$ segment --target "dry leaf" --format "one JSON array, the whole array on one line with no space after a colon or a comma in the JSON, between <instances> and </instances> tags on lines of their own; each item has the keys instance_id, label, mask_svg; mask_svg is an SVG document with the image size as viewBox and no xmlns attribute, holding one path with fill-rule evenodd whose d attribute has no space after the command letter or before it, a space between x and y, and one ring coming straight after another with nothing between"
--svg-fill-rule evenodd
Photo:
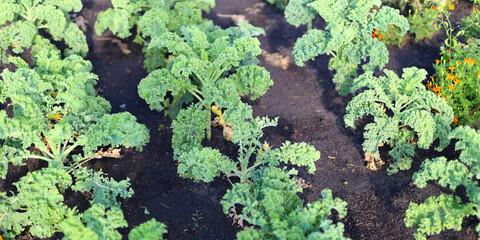
<instances>
[{"instance_id":1,"label":"dry leaf","mask_svg":"<svg viewBox=\"0 0 480 240\"><path fill-rule=\"evenodd\" d=\"M217 14L218 17L223 18L228 18L233 22L236 24L238 24L240 22L244 22L249 23L248 19L246 19L245 15L226 14Z\"/></svg>"},{"instance_id":2,"label":"dry leaf","mask_svg":"<svg viewBox=\"0 0 480 240\"><path fill-rule=\"evenodd\" d=\"M304 189L311 188L312 188L312 186L310 182L306 182L304 179L297 176L293 176L292 179L293 180L295 181L296 185Z\"/></svg>"},{"instance_id":3,"label":"dry leaf","mask_svg":"<svg viewBox=\"0 0 480 240\"><path fill-rule=\"evenodd\" d=\"M122 157L120 153L121 149L115 149L111 147L107 149L108 150L104 152L103 149L101 149L97 152L95 154L95 158L96 158L100 159L104 157L115 158L120 158Z\"/></svg>"},{"instance_id":4,"label":"dry leaf","mask_svg":"<svg viewBox=\"0 0 480 240\"><path fill-rule=\"evenodd\" d=\"M284 70L288 69L289 65L290 65L291 59L289 56L284 56L278 53L268 53L267 51L263 50L262 51L262 56L264 57L267 64L272 66L280 68Z\"/></svg>"}]
</instances>

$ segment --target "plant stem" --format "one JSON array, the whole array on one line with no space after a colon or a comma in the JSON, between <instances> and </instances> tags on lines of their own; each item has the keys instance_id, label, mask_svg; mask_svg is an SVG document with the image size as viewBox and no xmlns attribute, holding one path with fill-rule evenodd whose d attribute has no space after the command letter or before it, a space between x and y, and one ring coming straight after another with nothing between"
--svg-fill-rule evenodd
<instances>
[{"instance_id":1,"label":"plant stem","mask_svg":"<svg viewBox=\"0 0 480 240\"><path fill-rule=\"evenodd\" d=\"M206 132L207 140L210 140L211 138L211 107L212 103L211 102L207 102L205 105L206 113Z\"/></svg>"}]
</instances>

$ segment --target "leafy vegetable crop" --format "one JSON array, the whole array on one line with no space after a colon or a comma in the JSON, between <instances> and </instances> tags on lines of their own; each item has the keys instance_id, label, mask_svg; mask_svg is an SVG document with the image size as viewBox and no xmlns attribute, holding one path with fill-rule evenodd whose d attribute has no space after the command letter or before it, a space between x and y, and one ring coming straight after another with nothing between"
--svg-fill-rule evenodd
<instances>
[{"instance_id":1,"label":"leafy vegetable crop","mask_svg":"<svg viewBox=\"0 0 480 240\"><path fill-rule=\"evenodd\" d=\"M461 126L453 130L449 137L453 139L458 139L455 145L455 149L462 151L458 159L449 161L444 157L440 157L432 159L428 159L421 165L421 170L413 175L414 184L421 188L426 187L428 181L438 181L438 185L449 188L454 191L461 185L465 187L468 199L468 203L463 203L459 198L444 193L437 198L433 197L428 198L425 202L419 205L412 203L407 211L405 222L407 226L413 226L418 232L414 235L418 239L426 239L424 235L427 234L439 233L446 228L449 229L460 230L463 219L470 215L474 215L480 219L480 213L478 207L480 200L480 188L477 180L480 176L480 132L469 127ZM480 224L476 228L477 233L480 232Z\"/></svg>"},{"instance_id":2,"label":"leafy vegetable crop","mask_svg":"<svg viewBox=\"0 0 480 240\"><path fill-rule=\"evenodd\" d=\"M43 0L0 0L0 25L2 25L0 32L0 55L4 61L6 51L10 49L13 53L22 53L25 48L31 47L36 36L41 36L39 31L45 29L55 41L63 40L68 47L67 54L75 53L83 56L87 54L88 48L85 36L81 30L67 17L69 12L77 12L81 10L83 6L80 0L63 1Z\"/></svg>"},{"instance_id":3,"label":"leafy vegetable crop","mask_svg":"<svg viewBox=\"0 0 480 240\"><path fill-rule=\"evenodd\" d=\"M388 61L388 52L386 47L377 37L376 30L387 31L390 25L398 26L404 35L409 27L407 20L399 14L399 11L389 7L381 7L381 0L362 0L358 1L336 0L299 0L290 2L285 13L288 22L292 25L310 23L317 13L326 21L326 30L312 29L308 30L306 34L297 40L293 51L293 55L298 66L304 66L304 62L325 53L332 56L329 62L329 70L335 70L333 81L341 95L352 92L353 82L362 63L362 71L374 71L377 67L381 71Z\"/></svg>"},{"instance_id":4,"label":"leafy vegetable crop","mask_svg":"<svg viewBox=\"0 0 480 240\"><path fill-rule=\"evenodd\" d=\"M181 27L191 25L199 24L205 21L202 17L202 11L209 11L210 8L215 6L215 0L112 0L113 9L111 8L99 13L95 26L96 35L100 35L108 29L121 38L126 38L132 35L131 29L136 27L136 31L135 42L145 45L144 51L145 55L144 67L150 72L161 67L166 67L168 56L166 49L162 48L147 48L149 39L159 37L168 32L180 34Z\"/></svg>"},{"instance_id":5,"label":"leafy vegetable crop","mask_svg":"<svg viewBox=\"0 0 480 240\"><path fill-rule=\"evenodd\" d=\"M356 79L353 89L367 87L368 89L354 97L348 104L344 118L346 126L355 128L354 121L366 114L374 117L374 122L367 124L365 128L363 148L367 158L371 153L377 162L381 161L378 148L384 144L390 145L393 149L389 152L395 163L390 166L389 173L395 173L399 170L405 170L410 169L415 147L417 146L424 149L428 149L435 139L439 139L439 145L436 149L442 149L449 144L448 136L453 116L452 110L444 100L431 92L426 90L422 82L426 77L427 71L413 67L404 69L401 79L392 70L384 70L386 76L374 77L372 72L367 72Z\"/></svg>"},{"instance_id":6,"label":"leafy vegetable crop","mask_svg":"<svg viewBox=\"0 0 480 240\"><path fill-rule=\"evenodd\" d=\"M148 48L165 48L175 57L167 68L155 70L142 80L138 87L139 95L149 104L151 109L162 111L167 106L171 117L175 116L185 103L189 103L195 99L199 101L190 108L197 115L203 113L203 121L198 120L206 130L207 139L210 139L211 111L210 109L213 103L231 110L237 105L241 103L240 95L250 94L250 99L255 99L264 94L273 83L268 72L264 68L254 65L259 62L256 57L261 53L259 40L250 36L261 34L263 30L244 23L224 30L216 26L210 21L197 26L189 26L182 29L183 37L169 32L157 38L153 38ZM165 97L168 91L173 97L172 102ZM205 129L193 135L200 136ZM174 144L174 151L178 150Z\"/></svg>"}]
</instances>

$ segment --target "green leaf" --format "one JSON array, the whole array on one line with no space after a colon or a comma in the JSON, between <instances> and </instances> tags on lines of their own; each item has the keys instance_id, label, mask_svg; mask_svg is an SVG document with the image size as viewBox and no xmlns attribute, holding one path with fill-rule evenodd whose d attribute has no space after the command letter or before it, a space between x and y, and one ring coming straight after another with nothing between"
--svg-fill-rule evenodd
<instances>
[{"instance_id":1,"label":"green leaf","mask_svg":"<svg viewBox=\"0 0 480 240\"><path fill-rule=\"evenodd\" d=\"M131 230L128 236L128 240L141 240L146 239L157 240L161 240L163 239L163 235L167 232L165 224L156 221L155 219L152 219L148 221L143 223Z\"/></svg>"}]
</instances>

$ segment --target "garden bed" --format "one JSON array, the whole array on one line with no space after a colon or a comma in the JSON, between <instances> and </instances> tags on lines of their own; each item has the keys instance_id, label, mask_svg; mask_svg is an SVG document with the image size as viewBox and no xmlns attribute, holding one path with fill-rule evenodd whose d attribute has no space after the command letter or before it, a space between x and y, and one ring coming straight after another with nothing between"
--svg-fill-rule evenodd
<instances>
[{"instance_id":1,"label":"garden bed","mask_svg":"<svg viewBox=\"0 0 480 240\"><path fill-rule=\"evenodd\" d=\"M439 156L457 157L452 143L442 152L420 150L416 152L411 170L388 176L385 166L377 171L366 169L362 148L363 128L369 119L365 118L357 122L357 131L346 127L343 118L350 96L344 97L338 95L332 82L332 72L327 69L328 56L321 56L301 68L292 61L286 70L270 65L260 56L260 64L270 72L274 84L265 95L254 101L246 100L253 108L255 116L279 117L279 126L267 128L261 142L266 141L273 147L279 147L286 141L311 143L321 154L321 159L316 162L317 169L314 175L309 175L303 168L298 175L312 184L300 196L307 203L318 199L322 190L327 188L333 190L333 196L347 201L348 215L342 221L345 225L345 236L354 239L413 239L414 228L406 228L404 221L405 212L411 202L422 203L427 197L450 191L434 184L422 189L413 185L412 176L419 168L424 159ZM111 102L113 113L128 111L150 130L150 141L141 152L123 148L123 158L94 160L87 163L94 169L101 169L119 182L129 176L135 195L120 202L130 228L119 229L124 236L134 227L152 218L166 224L168 232L164 237L168 239L235 239L236 232L242 230L224 214L220 202L230 185L225 177L219 177L210 183L197 182L177 176L176 163L173 159L171 121L160 112L150 110L149 105L138 96L137 87L141 79L148 75L143 68L143 54L140 45L132 42L133 37L122 41L132 53L124 54L119 45L108 40L115 37L109 32L99 37L93 32L93 25L99 12L111 7L110 1L100 0L85 0L81 14L87 21L87 39L90 49L86 58L93 63L93 72L100 77L96 87L98 94ZM262 50L292 57L291 53L296 40L306 32L306 26L296 28L286 22L282 10L258 0L217 0L215 8L205 16L224 28L234 25L230 19L217 16L220 14L244 14L252 25L264 28L267 34L259 37ZM430 73L434 72L432 66L445 37L441 31L431 39L416 43L411 39L400 47L389 47L390 61L386 68L400 74L402 68L414 66L425 69ZM473 217L462 225L462 231L447 230L428 239L476 239L475 227L478 222ZM211 141L204 144L217 146L226 156L235 156L237 148L223 137L220 129L214 129ZM467 15L472 6L470 2L461 1L456 5L452 22ZM20 172L24 172L26 168L11 168L7 180L1 184L2 190L11 188L11 183L17 180L14 176ZM81 210L86 209L87 201L79 202L77 195L66 199L69 206L76 206ZM390 160L386 148L382 148L382 157L387 164ZM314 22L314 27L323 28L324 24L318 16ZM32 161L27 168L36 169L40 168ZM457 189L457 193L462 195L463 189Z\"/></svg>"}]
</instances>

